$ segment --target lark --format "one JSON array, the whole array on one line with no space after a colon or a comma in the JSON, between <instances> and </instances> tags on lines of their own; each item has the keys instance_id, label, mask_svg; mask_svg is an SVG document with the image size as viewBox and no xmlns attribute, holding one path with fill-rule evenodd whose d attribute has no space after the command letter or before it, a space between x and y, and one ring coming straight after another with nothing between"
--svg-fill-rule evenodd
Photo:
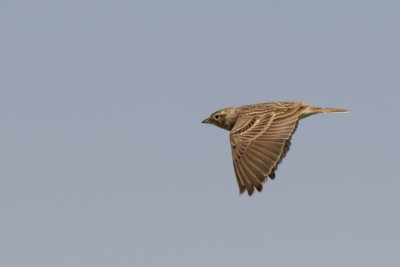
<instances>
[{"instance_id":1,"label":"lark","mask_svg":"<svg viewBox=\"0 0 400 267\"><path fill-rule=\"evenodd\" d=\"M278 166L289 150L291 143L291 138L297 128L299 120L318 113L347 113L349 110L341 109L321 108L297 102L273 102L269 103L265 103L226 108L212 113L209 117L201 122L206 123L213 124L230 132L230 140L234 169L240 193L241 194L246 190L251 197L255 189L261 192L268 177L274 180Z\"/></svg>"}]
</instances>

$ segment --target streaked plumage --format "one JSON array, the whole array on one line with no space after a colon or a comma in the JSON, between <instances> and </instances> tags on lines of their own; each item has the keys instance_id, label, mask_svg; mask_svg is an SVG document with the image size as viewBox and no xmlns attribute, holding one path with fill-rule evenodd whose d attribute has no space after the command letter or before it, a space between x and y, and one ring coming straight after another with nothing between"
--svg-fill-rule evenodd
<instances>
[{"instance_id":1,"label":"streaked plumage","mask_svg":"<svg viewBox=\"0 0 400 267\"><path fill-rule=\"evenodd\" d=\"M249 195L253 195L254 189L261 191L263 187L262 184L266 181L267 177L274 179L277 168L279 164L285 156L289 149L291 144L290 140L297 127L299 120L314 114L321 113L346 113L349 111L342 109L336 109L320 108L302 103L294 102L273 102L222 109L215 112L208 118L203 121L203 123L209 123L230 131L230 141L235 172L240 194L247 190Z\"/></svg>"}]
</instances>

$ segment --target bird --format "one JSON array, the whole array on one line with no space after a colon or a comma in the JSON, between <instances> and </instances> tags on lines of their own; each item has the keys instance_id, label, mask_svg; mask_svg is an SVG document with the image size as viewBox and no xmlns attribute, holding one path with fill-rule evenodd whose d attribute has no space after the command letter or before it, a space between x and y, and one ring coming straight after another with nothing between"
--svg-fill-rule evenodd
<instances>
[{"instance_id":1,"label":"bird","mask_svg":"<svg viewBox=\"0 0 400 267\"><path fill-rule=\"evenodd\" d=\"M261 192L268 177L271 179L275 178L278 166L286 155L289 150L291 143L291 138L298 126L299 120L318 113L348 113L347 109L321 108L299 102L269 102L222 109L215 112L201 122L215 125L223 129L230 131L230 142L235 175L239 189L239 194L242 194L246 189L249 196L253 194L254 190Z\"/></svg>"}]
</instances>

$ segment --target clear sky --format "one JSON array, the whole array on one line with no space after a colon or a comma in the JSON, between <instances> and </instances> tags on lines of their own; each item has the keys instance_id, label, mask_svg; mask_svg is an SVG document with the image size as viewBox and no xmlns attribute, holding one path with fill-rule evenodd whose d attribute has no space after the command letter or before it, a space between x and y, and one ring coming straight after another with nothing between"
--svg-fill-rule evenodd
<instances>
[{"instance_id":1,"label":"clear sky","mask_svg":"<svg viewBox=\"0 0 400 267\"><path fill-rule=\"evenodd\" d=\"M244 266L329 266L400 266L399 163L400 1L230 1L226 0L182 1L16 1L2 0L0 4L0 213L0 267L117 266L217 266L239 267ZM262 193L239 196L231 159L228 132L200 122L213 112L226 107L272 101L300 101L322 107L347 108L351 113L316 115L303 120L293 138L291 150L280 166L275 180L267 182Z\"/></svg>"}]
</instances>

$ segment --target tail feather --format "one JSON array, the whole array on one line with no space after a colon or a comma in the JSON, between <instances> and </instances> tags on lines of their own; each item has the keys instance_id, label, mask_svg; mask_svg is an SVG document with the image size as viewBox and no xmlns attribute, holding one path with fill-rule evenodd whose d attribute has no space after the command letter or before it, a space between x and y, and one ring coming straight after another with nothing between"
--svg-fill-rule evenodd
<instances>
[{"instance_id":1,"label":"tail feather","mask_svg":"<svg viewBox=\"0 0 400 267\"><path fill-rule=\"evenodd\" d=\"M326 108L312 107L309 111L309 112L314 113L348 113L348 110L344 109L340 109Z\"/></svg>"},{"instance_id":2,"label":"tail feather","mask_svg":"<svg viewBox=\"0 0 400 267\"><path fill-rule=\"evenodd\" d=\"M307 106L303 113L298 117L301 119L302 119L315 114L322 113L348 113L348 110L344 109L323 108L315 107L310 105L308 106Z\"/></svg>"}]
</instances>

